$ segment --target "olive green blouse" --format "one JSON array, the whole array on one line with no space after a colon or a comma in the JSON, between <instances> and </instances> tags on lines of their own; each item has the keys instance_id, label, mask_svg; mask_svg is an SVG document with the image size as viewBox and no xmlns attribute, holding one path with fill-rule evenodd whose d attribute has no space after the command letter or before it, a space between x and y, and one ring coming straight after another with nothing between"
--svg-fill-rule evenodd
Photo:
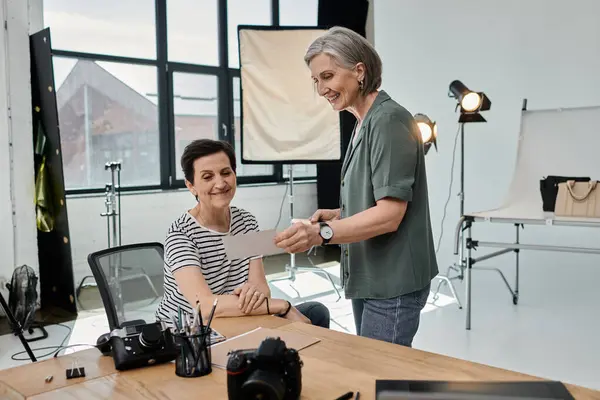
<instances>
[{"instance_id":1,"label":"olive green blouse","mask_svg":"<svg viewBox=\"0 0 600 400\"><path fill-rule=\"evenodd\" d=\"M412 115L382 90L367 113L359 130L354 144L350 143L342 168L340 200L341 217L346 218L374 206L378 200L389 197L408 201L407 210L397 230L360 242L342 245L341 266L341 279L347 298L366 298L379 299L390 298L416 291L425 287L438 272L430 218L424 149L419 129Z\"/></svg>"}]
</instances>

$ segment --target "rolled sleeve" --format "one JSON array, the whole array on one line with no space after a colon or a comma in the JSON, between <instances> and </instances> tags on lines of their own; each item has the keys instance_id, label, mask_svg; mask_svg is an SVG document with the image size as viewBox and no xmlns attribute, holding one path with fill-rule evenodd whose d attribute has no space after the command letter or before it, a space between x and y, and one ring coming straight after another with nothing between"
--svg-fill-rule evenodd
<instances>
[{"instance_id":1,"label":"rolled sleeve","mask_svg":"<svg viewBox=\"0 0 600 400\"><path fill-rule=\"evenodd\" d=\"M371 177L374 197L376 201L380 200L386 197L391 197L406 201L412 201L418 152L419 141L407 126L410 122L402 114L388 113L383 115L373 126L373 135L371 139L370 156Z\"/></svg>"}]
</instances>

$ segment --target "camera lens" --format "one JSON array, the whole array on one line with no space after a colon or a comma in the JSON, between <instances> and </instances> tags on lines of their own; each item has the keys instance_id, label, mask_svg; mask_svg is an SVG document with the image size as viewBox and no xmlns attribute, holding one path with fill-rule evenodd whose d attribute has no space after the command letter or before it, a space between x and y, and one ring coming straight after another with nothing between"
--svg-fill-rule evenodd
<instances>
[{"instance_id":1,"label":"camera lens","mask_svg":"<svg viewBox=\"0 0 600 400\"><path fill-rule=\"evenodd\" d=\"M244 395L243 399L255 400L283 400L284 398L286 388L282 378L280 375L271 373L263 370L256 370L242 386L242 390Z\"/></svg>"},{"instance_id":2,"label":"camera lens","mask_svg":"<svg viewBox=\"0 0 600 400\"><path fill-rule=\"evenodd\" d=\"M147 325L143 327L141 332L139 336L139 341L141 345L145 348L156 348L160 343L162 336L160 329L155 325Z\"/></svg>"}]
</instances>

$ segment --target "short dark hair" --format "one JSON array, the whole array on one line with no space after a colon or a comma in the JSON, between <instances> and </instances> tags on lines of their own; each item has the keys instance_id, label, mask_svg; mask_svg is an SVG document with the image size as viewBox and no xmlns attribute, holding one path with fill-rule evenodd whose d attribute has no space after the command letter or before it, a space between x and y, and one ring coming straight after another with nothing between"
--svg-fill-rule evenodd
<instances>
[{"instance_id":1,"label":"short dark hair","mask_svg":"<svg viewBox=\"0 0 600 400\"><path fill-rule=\"evenodd\" d=\"M236 159L235 152L232 146L227 142L221 140L199 139L192 142L186 146L181 157L181 167L187 180L192 183L194 182L194 162L199 158L220 152L224 152L228 157L230 161L231 167L234 173L236 172Z\"/></svg>"}]
</instances>

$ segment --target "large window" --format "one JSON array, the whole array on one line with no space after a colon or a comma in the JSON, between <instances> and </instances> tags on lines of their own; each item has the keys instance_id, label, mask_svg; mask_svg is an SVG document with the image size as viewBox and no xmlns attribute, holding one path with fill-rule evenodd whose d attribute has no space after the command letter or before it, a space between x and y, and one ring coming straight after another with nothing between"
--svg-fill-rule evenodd
<instances>
[{"instance_id":1,"label":"large window","mask_svg":"<svg viewBox=\"0 0 600 400\"><path fill-rule=\"evenodd\" d=\"M156 92L157 83L156 68L151 66L95 61L79 59L55 57L53 61L58 111L66 189L86 189L103 188L110 179L110 173L103 168L107 162L118 161L122 163L121 181L123 186L151 186L160 184L160 176L158 107L155 98L148 95Z\"/></svg>"},{"instance_id":2,"label":"large window","mask_svg":"<svg viewBox=\"0 0 600 400\"><path fill-rule=\"evenodd\" d=\"M238 174L240 183L273 182L286 178L287 170L280 165L242 164L240 134L240 78L237 29L239 25L280 25L317 26L318 0L108 0L101 2L73 0L44 0L44 23L50 30L66 188L70 193L102 191L111 174L104 167L107 162L122 161L121 184L124 191L148 188L177 188L185 186L179 160L186 145L198 138L226 139L234 146L238 160ZM315 177L315 165L297 165L294 170L296 178Z\"/></svg>"}]
</instances>

